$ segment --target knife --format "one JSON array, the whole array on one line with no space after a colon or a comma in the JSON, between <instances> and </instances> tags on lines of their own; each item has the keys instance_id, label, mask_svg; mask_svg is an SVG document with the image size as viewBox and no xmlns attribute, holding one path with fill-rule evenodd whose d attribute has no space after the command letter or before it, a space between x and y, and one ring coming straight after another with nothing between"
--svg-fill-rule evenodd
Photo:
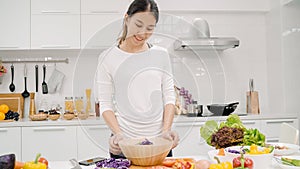
<instances>
[{"instance_id":1,"label":"knife","mask_svg":"<svg viewBox=\"0 0 300 169\"><path fill-rule=\"evenodd\" d=\"M36 87L36 92L38 92L38 65L35 65L35 73Z\"/></svg>"}]
</instances>

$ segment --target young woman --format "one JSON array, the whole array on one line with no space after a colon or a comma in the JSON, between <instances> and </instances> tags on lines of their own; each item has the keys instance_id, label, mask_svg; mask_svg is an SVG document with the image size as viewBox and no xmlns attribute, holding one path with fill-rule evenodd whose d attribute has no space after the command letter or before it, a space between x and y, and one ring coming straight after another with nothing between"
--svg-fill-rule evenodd
<instances>
[{"instance_id":1,"label":"young woman","mask_svg":"<svg viewBox=\"0 0 300 169\"><path fill-rule=\"evenodd\" d=\"M157 5L153 0L134 0L130 5L124 17L124 23L123 32L117 45L113 46L102 53L100 57L100 61L97 70L97 79L96 81L100 108L100 112L112 132L112 136L109 141L110 146L109 149L111 157L117 158L124 157L118 144L120 140L127 137L132 138L142 137L146 138L160 136L173 141L173 148L177 146L179 140L177 132L171 130L175 109L175 96L173 79L169 57L167 50L157 46L153 46L146 42L153 33L159 18L159 13ZM171 151L168 156L173 156Z\"/></svg>"}]
</instances>

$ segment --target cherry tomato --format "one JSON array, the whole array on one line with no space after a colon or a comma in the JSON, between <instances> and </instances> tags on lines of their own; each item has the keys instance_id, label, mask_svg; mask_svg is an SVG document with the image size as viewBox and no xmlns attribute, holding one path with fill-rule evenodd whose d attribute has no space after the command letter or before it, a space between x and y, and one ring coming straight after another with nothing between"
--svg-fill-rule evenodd
<instances>
[{"instance_id":1,"label":"cherry tomato","mask_svg":"<svg viewBox=\"0 0 300 169\"><path fill-rule=\"evenodd\" d=\"M43 157L40 157L38 161L39 162L46 164L47 168L48 166L48 160Z\"/></svg>"}]
</instances>

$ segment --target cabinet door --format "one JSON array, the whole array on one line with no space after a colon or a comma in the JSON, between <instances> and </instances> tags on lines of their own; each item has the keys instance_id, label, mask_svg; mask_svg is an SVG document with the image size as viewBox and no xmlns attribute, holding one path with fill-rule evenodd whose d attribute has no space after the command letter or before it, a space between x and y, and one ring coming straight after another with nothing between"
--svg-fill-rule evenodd
<instances>
[{"instance_id":1,"label":"cabinet door","mask_svg":"<svg viewBox=\"0 0 300 169\"><path fill-rule=\"evenodd\" d=\"M192 156L207 155L207 152L213 148L207 144L205 140L201 137L200 132L200 127L205 123L194 122L196 123L189 123L191 124L185 123L175 123L174 126L174 130L178 132L180 138L180 142L178 146L174 149L173 150L173 155L176 156Z\"/></svg>"},{"instance_id":2,"label":"cabinet door","mask_svg":"<svg viewBox=\"0 0 300 169\"><path fill-rule=\"evenodd\" d=\"M22 161L21 152L21 128L19 127L10 127L6 128L0 128L0 134L1 142L0 155L13 153L14 154L16 155L16 159L19 161Z\"/></svg>"},{"instance_id":3,"label":"cabinet door","mask_svg":"<svg viewBox=\"0 0 300 169\"><path fill-rule=\"evenodd\" d=\"M99 157L97 156L104 157L109 157L109 144L108 144L111 133L109 128L105 125L101 125L97 126L79 126L77 130L78 148L78 160L82 160L94 157Z\"/></svg>"},{"instance_id":4,"label":"cabinet door","mask_svg":"<svg viewBox=\"0 0 300 169\"><path fill-rule=\"evenodd\" d=\"M0 19L1 23L0 30L0 50L3 49L29 49L30 47L30 1L28 0L1 0L0 3Z\"/></svg>"},{"instance_id":5,"label":"cabinet door","mask_svg":"<svg viewBox=\"0 0 300 169\"><path fill-rule=\"evenodd\" d=\"M122 29L122 19L120 15L121 14L99 14L97 15L82 15L81 18L81 23L82 21L81 28L81 47L84 48L99 48L111 46L112 44L116 43L120 33Z\"/></svg>"},{"instance_id":6,"label":"cabinet door","mask_svg":"<svg viewBox=\"0 0 300 169\"><path fill-rule=\"evenodd\" d=\"M298 128L298 120L296 119L280 119L276 120L263 120L262 123L262 133L264 133L266 135L268 143L269 142L278 142L279 140L280 133L280 129L281 123L285 122L297 128Z\"/></svg>"},{"instance_id":7,"label":"cabinet door","mask_svg":"<svg viewBox=\"0 0 300 169\"><path fill-rule=\"evenodd\" d=\"M31 28L32 26L31 33L31 48L36 49L55 49L59 48L66 49L80 49L80 15L32 15Z\"/></svg>"},{"instance_id":8,"label":"cabinet door","mask_svg":"<svg viewBox=\"0 0 300 169\"><path fill-rule=\"evenodd\" d=\"M126 7L129 6L130 1L128 0L108 0L110 1L104 0L82 0L81 3L81 13L84 14L91 14L108 13L112 13L127 12L124 10L128 8Z\"/></svg>"},{"instance_id":9,"label":"cabinet door","mask_svg":"<svg viewBox=\"0 0 300 169\"><path fill-rule=\"evenodd\" d=\"M78 157L77 156L76 126L67 126L53 127L22 127L22 161L29 161L34 159L37 153L40 153L50 161L63 161Z\"/></svg>"},{"instance_id":10,"label":"cabinet door","mask_svg":"<svg viewBox=\"0 0 300 169\"><path fill-rule=\"evenodd\" d=\"M31 0L31 13L34 14L80 14L80 0Z\"/></svg>"},{"instance_id":11,"label":"cabinet door","mask_svg":"<svg viewBox=\"0 0 300 169\"><path fill-rule=\"evenodd\" d=\"M258 120L242 120L243 125L248 129L253 128L254 129L255 128L259 130L260 130L261 126L260 121Z\"/></svg>"}]
</instances>

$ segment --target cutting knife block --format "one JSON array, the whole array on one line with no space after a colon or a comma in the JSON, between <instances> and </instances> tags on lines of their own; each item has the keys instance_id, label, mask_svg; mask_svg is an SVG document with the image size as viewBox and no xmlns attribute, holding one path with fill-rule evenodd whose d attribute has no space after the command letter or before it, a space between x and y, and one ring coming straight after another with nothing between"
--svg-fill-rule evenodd
<instances>
[{"instance_id":1,"label":"cutting knife block","mask_svg":"<svg viewBox=\"0 0 300 169\"><path fill-rule=\"evenodd\" d=\"M259 101L259 96L257 91L249 91L246 93L247 99L247 109L246 109L248 114L260 114Z\"/></svg>"}]
</instances>

